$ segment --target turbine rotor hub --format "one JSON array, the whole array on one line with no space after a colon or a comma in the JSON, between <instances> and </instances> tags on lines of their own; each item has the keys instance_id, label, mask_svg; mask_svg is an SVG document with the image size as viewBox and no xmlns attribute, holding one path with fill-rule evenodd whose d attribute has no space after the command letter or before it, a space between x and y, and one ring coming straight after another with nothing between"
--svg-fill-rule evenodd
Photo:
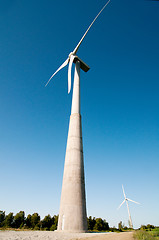
<instances>
[{"instance_id":1,"label":"turbine rotor hub","mask_svg":"<svg viewBox=\"0 0 159 240\"><path fill-rule=\"evenodd\" d=\"M69 60L73 54L74 56L74 54L75 53L71 52L68 57L69 57Z\"/></svg>"}]
</instances>

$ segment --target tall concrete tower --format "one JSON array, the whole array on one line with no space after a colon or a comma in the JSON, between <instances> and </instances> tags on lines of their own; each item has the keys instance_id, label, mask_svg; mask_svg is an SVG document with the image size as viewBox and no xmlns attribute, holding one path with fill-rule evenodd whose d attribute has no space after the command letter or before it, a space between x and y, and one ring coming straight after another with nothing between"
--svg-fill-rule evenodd
<instances>
[{"instance_id":1,"label":"tall concrete tower","mask_svg":"<svg viewBox=\"0 0 159 240\"><path fill-rule=\"evenodd\" d=\"M74 82L72 102L72 107L70 119L68 137L67 142L63 180L61 198L58 226L57 231L78 232L87 232L87 222L86 205L85 186L84 167L83 154L82 131L81 119L80 108L80 68L88 68L87 70L88 72L89 67L85 64L78 58L76 61L74 78Z\"/></svg>"}]
</instances>

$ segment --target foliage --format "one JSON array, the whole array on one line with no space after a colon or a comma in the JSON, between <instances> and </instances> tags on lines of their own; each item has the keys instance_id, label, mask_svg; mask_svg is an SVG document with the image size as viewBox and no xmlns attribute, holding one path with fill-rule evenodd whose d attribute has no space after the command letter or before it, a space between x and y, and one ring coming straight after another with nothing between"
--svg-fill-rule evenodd
<instances>
[{"instance_id":1,"label":"foliage","mask_svg":"<svg viewBox=\"0 0 159 240\"><path fill-rule=\"evenodd\" d=\"M104 220L100 218L97 218L96 221L96 223L94 227L94 230L100 231L104 231L109 230L109 225L106 221L104 218Z\"/></svg>"},{"instance_id":2,"label":"foliage","mask_svg":"<svg viewBox=\"0 0 159 240\"><path fill-rule=\"evenodd\" d=\"M157 239L159 239L159 228L153 228L155 229L151 230L150 234Z\"/></svg>"},{"instance_id":3,"label":"foliage","mask_svg":"<svg viewBox=\"0 0 159 240\"><path fill-rule=\"evenodd\" d=\"M53 231L57 229L58 221L58 215L56 216L55 214L52 219L52 226L50 228L51 231Z\"/></svg>"},{"instance_id":4,"label":"foliage","mask_svg":"<svg viewBox=\"0 0 159 240\"><path fill-rule=\"evenodd\" d=\"M91 215L88 219L87 217L87 220L88 230L93 230L96 222L96 220L94 217L93 219Z\"/></svg>"},{"instance_id":5,"label":"foliage","mask_svg":"<svg viewBox=\"0 0 159 240\"><path fill-rule=\"evenodd\" d=\"M44 218L41 222L41 228L46 230L50 230L51 227L53 223L53 220L50 215L45 216Z\"/></svg>"},{"instance_id":6,"label":"foliage","mask_svg":"<svg viewBox=\"0 0 159 240\"><path fill-rule=\"evenodd\" d=\"M133 229L124 225L121 220L118 224L118 230L119 232L126 231L132 231Z\"/></svg>"},{"instance_id":7,"label":"foliage","mask_svg":"<svg viewBox=\"0 0 159 240\"><path fill-rule=\"evenodd\" d=\"M29 214L26 219L25 222L26 229L27 228L31 228L32 226L31 219L31 215Z\"/></svg>"},{"instance_id":8,"label":"foliage","mask_svg":"<svg viewBox=\"0 0 159 240\"><path fill-rule=\"evenodd\" d=\"M39 230L40 228L40 217L38 213L35 213L31 215L31 227L35 230Z\"/></svg>"},{"instance_id":9,"label":"foliage","mask_svg":"<svg viewBox=\"0 0 159 240\"><path fill-rule=\"evenodd\" d=\"M0 210L0 227L3 227L5 218L5 212Z\"/></svg>"},{"instance_id":10,"label":"foliage","mask_svg":"<svg viewBox=\"0 0 159 240\"><path fill-rule=\"evenodd\" d=\"M13 221L13 227L16 228L22 228L24 226L25 220L25 215L24 211L21 211L15 215Z\"/></svg>"},{"instance_id":11,"label":"foliage","mask_svg":"<svg viewBox=\"0 0 159 240\"><path fill-rule=\"evenodd\" d=\"M57 228L57 226L53 224L50 228L50 231L55 231Z\"/></svg>"},{"instance_id":12,"label":"foliage","mask_svg":"<svg viewBox=\"0 0 159 240\"><path fill-rule=\"evenodd\" d=\"M12 212L8 214L8 216L7 214L3 223L3 226L8 227L13 227L13 222L14 216L13 218L13 213Z\"/></svg>"},{"instance_id":13,"label":"foliage","mask_svg":"<svg viewBox=\"0 0 159 240\"><path fill-rule=\"evenodd\" d=\"M121 220L118 224L118 227L119 231L122 231L123 227L124 229L124 225L123 225Z\"/></svg>"},{"instance_id":14,"label":"foliage","mask_svg":"<svg viewBox=\"0 0 159 240\"><path fill-rule=\"evenodd\" d=\"M58 219L58 215L56 216L55 214L52 218L50 215L45 216L43 220L40 220L40 217L38 213L34 213L31 215L30 213L25 219L25 212L23 211L21 211L14 216L13 213L9 213L8 215L5 215L5 212L0 210L0 228L5 228L3 229L12 228L20 229L18 228L37 230L49 230L53 231L57 229Z\"/></svg>"},{"instance_id":15,"label":"foliage","mask_svg":"<svg viewBox=\"0 0 159 240\"><path fill-rule=\"evenodd\" d=\"M135 239L140 240L152 240L151 235L149 235L149 233L143 230L138 230L140 231L135 232L134 237Z\"/></svg>"},{"instance_id":16,"label":"foliage","mask_svg":"<svg viewBox=\"0 0 159 240\"><path fill-rule=\"evenodd\" d=\"M159 240L159 229L154 227L153 225L154 228L150 230L139 230L135 232L134 237L135 239L140 240Z\"/></svg>"},{"instance_id":17,"label":"foliage","mask_svg":"<svg viewBox=\"0 0 159 240\"><path fill-rule=\"evenodd\" d=\"M119 229L118 230L115 226L111 228L109 228L110 233L111 232L118 232L119 233L120 232Z\"/></svg>"},{"instance_id":18,"label":"foliage","mask_svg":"<svg viewBox=\"0 0 159 240\"><path fill-rule=\"evenodd\" d=\"M148 225L141 225L140 230L150 230L155 228L155 226L150 224L146 224Z\"/></svg>"},{"instance_id":19,"label":"foliage","mask_svg":"<svg viewBox=\"0 0 159 240\"><path fill-rule=\"evenodd\" d=\"M105 231L109 230L109 225L106 221L104 218L104 220L100 218L97 218L93 217L92 219L91 215L88 219L87 217L88 230L99 231Z\"/></svg>"}]
</instances>

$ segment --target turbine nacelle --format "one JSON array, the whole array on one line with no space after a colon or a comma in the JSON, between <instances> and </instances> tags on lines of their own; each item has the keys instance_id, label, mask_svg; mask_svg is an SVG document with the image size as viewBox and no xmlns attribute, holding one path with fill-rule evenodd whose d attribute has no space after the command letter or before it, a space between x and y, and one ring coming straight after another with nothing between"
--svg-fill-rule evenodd
<instances>
[{"instance_id":1,"label":"turbine nacelle","mask_svg":"<svg viewBox=\"0 0 159 240\"><path fill-rule=\"evenodd\" d=\"M73 63L76 63L78 60L80 63L80 68L85 72L86 72L91 68L84 62L76 55L75 54L74 52L71 52L68 56L69 61L68 59L69 63L72 57L73 59Z\"/></svg>"},{"instance_id":2,"label":"turbine nacelle","mask_svg":"<svg viewBox=\"0 0 159 240\"><path fill-rule=\"evenodd\" d=\"M73 62L76 63L78 60L80 63L80 68L85 72L87 72L90 68L88 65L77 56L76 55Z\"/></svg>"},{"instance_id":3,"label":"turbine nacelle","mask_svg":"<svg viewBox=\"0 0 159 240\"><path fill-rule=\"evenodd\" d=\"M71 72L73 61L75 64L78 60L80 63L80 68L84 71L86 72L91 68L86 64L77 56L72 52L69 54L69 58L68 62L69 60L68 73L68 95L71 89Z\"/></svg>"}]
</instances>

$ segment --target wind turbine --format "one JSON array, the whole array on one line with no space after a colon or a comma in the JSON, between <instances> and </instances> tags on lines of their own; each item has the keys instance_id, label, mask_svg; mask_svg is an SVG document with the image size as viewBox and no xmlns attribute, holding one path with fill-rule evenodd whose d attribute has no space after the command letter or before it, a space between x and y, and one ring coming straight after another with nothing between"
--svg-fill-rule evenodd
<instances>
[{"instance_id":1,"label":"wind turbine","mask_svg":"<svg viewBox=\"0 0 159 240\"><path fill-rule=\"evenodd\" d=\"M126 197L126 196L123 185L122 186L124 198L124 201L122 202L118 208L119 209L126 201L127 209L128 209L129 221L130 228L134 228L133 227L132 221L129 208L128 201L130 201L137 204L141 204L137 202Z\"/></svg>"},{"instance_id":2,"label":"wind turbine","mask_svg":"<svg viewBox=\"0 0 159 240\"><path fill-rule=\"evenodd\" d=\"M94 19L75 48L69 55L65 61L56 71L49 79L45 86L47 86L51 79L63 68L68 64L68 94L71 89L71 72L73 61L75 64L74 83L72 99L72 106L69 127L67 142L63 179L61 197L60 208L58 222L58 226L57 231L76 232L87 232L87 222L86 205L85 188L84 169L83 152L82 133L82 129L80 109L80 68L86 72L89 70L89 66L82 61L76 54L82 42L86 36L91 27L96 20L111 0L108 0L104 6Z\"/></svg>"}]
</instances>

